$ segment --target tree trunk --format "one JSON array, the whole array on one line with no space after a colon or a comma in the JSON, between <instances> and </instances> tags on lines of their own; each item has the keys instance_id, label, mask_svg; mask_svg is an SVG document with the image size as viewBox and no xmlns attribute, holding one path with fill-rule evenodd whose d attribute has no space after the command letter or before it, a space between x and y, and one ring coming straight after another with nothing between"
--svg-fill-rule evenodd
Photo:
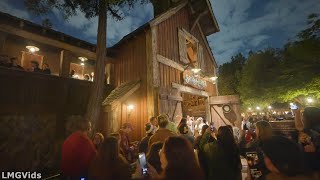
<instances>
[{"instance_id":1,"label":"tree trunk","mask_svg":"<svg viewBox=\"0 0 320 180\"><path fill-rule=\"evenodd\" d=\"M106 0L100 0L99 3L98 29L97 40L96 58L95 69L95 74L93 84L91 91L89 102L87 107L86 118L90 120L93 124L93 130L96 131L99 124L99 120L101 112L101 109L103 98L105 74L104 73L105 69L106 49L106 36L107 14L107 7Z\"/></svg>"}]
</instances>

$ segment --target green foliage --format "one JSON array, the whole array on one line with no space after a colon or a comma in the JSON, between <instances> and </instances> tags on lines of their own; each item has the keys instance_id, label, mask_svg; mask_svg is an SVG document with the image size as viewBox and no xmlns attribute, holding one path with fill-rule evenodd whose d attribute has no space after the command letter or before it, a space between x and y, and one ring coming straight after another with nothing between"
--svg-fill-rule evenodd
<instances>
[{"instance_id":1,"label":"green foliage","mask_svg":"<svg viewBox=\"0 0 320 180\"><path fill-rule=\"evenodd\" d=\"M240 53L235 56L233 56L231 62L227 63L224 64L219 67L219 74L220 76L218 82L219 89L219 93L222 95L227 95L238 94L237 88L239 84L241 75L242 68L246 60L246 58Z\"/></svg>"},{"instance_id":2,"label":"green foliage","mask_svg":"<svg viewBox=\"0 0 320 180\"><path fill-rule=\"evenodd\" d=\"M48 18L45 18L42 22L42 26L48 28L52 28L52 24Z\"/></svg>"},{"instance_id":3,"label":"green foliage","mask_svg":"<svg viewBox=\"0 0 320 180\"><path fill-rule=\"evenodd\" d=\"M308 27L297 35L297 40L286 44L281 50L269 49L257 52L250 52L248 58L245 63L234 63L235 58L233 56L231 62L220 66L219 89L222 95L231 94L240 94L241 100L245 106L250 106L254 105L265 106L277 102L300 101L300 102L304 101L305 97L309 96L320 99L320 17L316 14L311 14L308 18Z\"/></svg>"},{"instance_id":4,"label":"green foliage","mask_svg":"<svg viewBox=\"0 0 320 180\"><path fill-rule=\"evenodd\" d=\"M243 69L241 76L240 85L238 86L238 90L241 96L240 97L244 104L253 104L257 103L262 104L268 104L274 100L274 91L273 89L278 82L277 78L279 75L279 65L280 59L279 52L274 49L266 49L268 50L257 52L258 53L253 53L249 56L247 61Z\"/></svg>"}]
</instances>

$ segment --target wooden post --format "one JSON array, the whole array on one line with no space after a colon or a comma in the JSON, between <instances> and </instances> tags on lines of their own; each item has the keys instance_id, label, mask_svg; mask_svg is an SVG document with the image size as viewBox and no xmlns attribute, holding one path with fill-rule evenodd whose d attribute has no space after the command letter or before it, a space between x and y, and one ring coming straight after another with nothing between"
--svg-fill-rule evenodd
<instances>
[{"instance_id":1,"label":"wooden post","mask_svg":"<svg viewBox=\"0 0 320 180\"><path fill-rule=\"evenodd\" d=\"M5 44L7 36L7 34L3 32L0 32L0 53L4 53Z\"/></svg>"},{"instance_id":2,"label":"wooden post","mask_svg":"<svg viewBox=\"0 0 320 180\"><path fill-rule=\"evenodd\" d=\"M59 72L59 76L63 76L63 69L64 55L64 50L61 50L60 53L60 61Z\"/></svg>"},{"instance_id":3,"label":"wooden post","mask_svg":"<svg viewBox=\"0 0 320 180\"><path fill-rule=\"evenodd\" d=\"M153 80L154 76L153 69L153 61L156 61L156 59L153 59L153 50L152 35L151 30L148 30L146 33L146 56L147 64L146 62L147 74L147 112L148 118L154 116L154 105L155 107L154 98L154 90L153 86L154 84Z\"/></svg>"}]
</instances>

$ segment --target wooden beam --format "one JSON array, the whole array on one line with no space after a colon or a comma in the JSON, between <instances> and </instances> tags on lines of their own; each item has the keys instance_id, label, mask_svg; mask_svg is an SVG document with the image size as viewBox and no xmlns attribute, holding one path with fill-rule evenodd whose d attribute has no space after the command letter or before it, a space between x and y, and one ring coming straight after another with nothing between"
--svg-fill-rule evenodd
<instances>
[{"instance_id":1,"label":"wooden beam","mask_svg":"<svg viewBox=\"0 0 320 180\"><path fill-rule=\"evenodd\" d=\"M157 17L153 20L150 23L149 21L150 26L155 26L159 24L169 18L180 10L188 4L188 1L186 1L182 3L176 7L169 10L165 13Z\"/></svg>"},{"instance_id":2,"label":"wooden beam","mask_svg":"<svg viewBox=\"0 0 320 180\"><path fill-rule=\"evenodd\" d=\"M184 99L180 96L174 96L168 95L168 100L172 100L182 102L183 100Z\"/></svg>"},{"instance_id":3,"label":"wooden beam","mask_svg":"<svg viewBox=\"0 0 320 180\"><path fill-rule=\"evenodd\" d=\"M153 72L153 53L152 34L151 29L149 29L149 30L145 32L146 36L146 68L145 66L147 73L146 83L147 89L147 111L148 117L150 117L154 116L155 106L154 99L155 101L154 94L154 88L153 83L154 85L153 77L154 73Z\"/></svg>"},{"instance_id":4,"label":"wooden beam","mask_svg":"<svg viewBox=\"0 0 320 180\"><path fill-rule=\"evenodd\" d=\"M196 17L194 19L191 24L192 24L190 31L191 32L192 32L201 18L207 14L208 14L208 10L205 11L200 13L197 13Z\"/></svg>"},{"instance_id":5,"label":"wooden beam","mask_svg":"<svg viewBox=\"0 0 320 180\"><path fill-rule=\"evenodd\" d=\"M64 67L63 69L64 54L64 50L61 50L60 53L60 58L59 71L59 75L60 77L63 76L63 71Z\"/></svg>"},{"instance_id":6,"label":"wooden beam","mask_svg":"<svg viewBox=\"0 0 320 180\"><path fill-rule=\"evenodd\" d=\"M205 97L209 97L208 93L205 91L200 90L190 87L175 83L172 83L172 87L178 89L179 91L192 94Z\"/></svg>"},{"instance_id":7,"label":"wooden beam","mask_svg":"<svg viewBox=\"0 0 320 180\"><path fill-rule=\"evenodd\" d=\"M227 104L240 104L240 99L238 95L228 95L226 96L214 96L210 97L209 104L212 105Z\"/></svg>"},{"instance_id":8,"label":"wooden beam","mask_svg":"<svg viewBox=\"0 0 320 180\"><path fill-rule=\"evenodd\" d=\"M152 28L151 26L152 49L152 54L153 70L153 86L155 87L159 87L160 85L160 76L159 67L159 63L157 59L157 48L158 50L157 43L157 35L158 31L157 26L153 26Z\"/></svg>"},{"instance_id":9,"label":"wooden beam","mask_svg":"<svg viewBox=\"0 0 320 180\"><path fill-rule=\"evenodd\" d=\"M7 38L7 33L3 32L0 31L0 53L4 53L4 49L6 40Z\"/></svg>"},{"instance_id":10,"label":"wooden beam","mask_svg":"<svg viewBox=\"0 0 320 180\"><path fill-rule=\"evenodd\" d=\"M0 24L0 27L1 31L8 32L6 33L11 34L19 36L23 38L39 42L40 43L45 44L56 47L61 49L65 49L85 56L90 59L96 59L96 53L88 50L86 49L80 48L66 43L37 34L25 31L25 30L17 28L4 24Z\"/></svg>"},{"instance_id":11,"label":"wooden beam","mask_svg":"<svg viewBox=\"0 0 320 180\"><path fill-rule=\"evenodd\" d=\"M177 63L176 62L165 57L161 55L157 54L157 61L168 66L176 69L183 72L185 70L183 66L181 64Z\"/></svg>"}]
</instances>

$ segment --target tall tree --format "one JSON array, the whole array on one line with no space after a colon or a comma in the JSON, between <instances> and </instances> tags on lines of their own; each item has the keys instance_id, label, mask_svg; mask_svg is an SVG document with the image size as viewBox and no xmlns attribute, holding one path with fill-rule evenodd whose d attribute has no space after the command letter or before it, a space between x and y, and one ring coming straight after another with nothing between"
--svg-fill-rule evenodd
<instances>
[{"instance_id":1,"label":"tall tree","mask_svg":"<svg viewBox=\"0 0 320 180\"><path fill-rule=\"evenodd\" d=\"M282 73L280 77L280 83L278 87L280 96L278 97L283 101L287 101L295 99L300 102L305 96L316 96L317 92L314 91L314 88L319 85L320 67L319 58L320 60L320 17L316 14L311 14L308 18L308 22L309 26L304 30L297 35L298 39L285 45L283 52L283 60L281 64Z\"/></svg>"},{"instance_id":2,"label":"tall tree","mask_svg":"<svg viewBox=\"0 0 320 180\"><path fill-rule=\"evenodd\" d=\"M226 63L220 66L219 69L219 79L218 84L219 90L219 94L224 95L228 95L239 94L238 89L237 91L240 82L240 78L242 69L246 60L246 58L240 53L231 57L231 62Z\"/></svg>"},{"instance_id":3,"label":"tall tree","mask_svg":"<svg viewBox=\"0 0 320 180\"><path fill-rule=\"evenodd\" d=\"M28 10L29 10L37 15L45 15L49 13L52 9L58 9L67 20L71 16L75 16L78 9L85 14L85 17L89 19L94 17L98 17L97 47L96 54L95 73L95 77L92 88L89 101L87 108L86 117L91 120L94 124L96 129L96 123L100 115L102 102L105 76L104 74L106 55L106 39L107 13L116 18L120 20L123 16L119 12L119 8L127 5L131 8L139 0L24 0L25 4ZM142 3L147 1L141 0Z\"/></svg>"},{"instance_id":4,"label":"tall tree","mask_svg":"<svg viewBox=\"0 0 320 180\"><path fill-rule=\"evenodd\" d=\"M242 71L239 89L241 99L245 105L255 105L253 104L267 105L271 103L275 100L273 89L277 84L277 78L279 74L279 68L280 58L279 51L274 49L266 49L266 50L253 53L249 56L247 61Z\"/></svg>"}]
</instances>

